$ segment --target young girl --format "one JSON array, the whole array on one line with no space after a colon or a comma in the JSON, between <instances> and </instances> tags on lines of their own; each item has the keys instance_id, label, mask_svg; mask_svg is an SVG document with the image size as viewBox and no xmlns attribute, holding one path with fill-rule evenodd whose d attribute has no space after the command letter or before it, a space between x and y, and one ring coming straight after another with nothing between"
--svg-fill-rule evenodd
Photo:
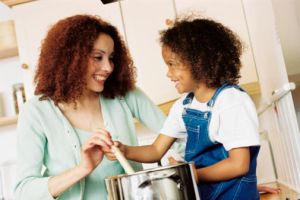
<instances>
[{"instance_id":1,"label":"young girl","mask_svg":"<svg viewBox=\"0 0 300 200\"><path fill-rule=\"evenodd\" d=\"M161 33L162 55L168 67L167 76L173 81L178 92L187 93L174 104L160 134L152 145L144 146L128 146L115 142L121 149L128 159L141 162L152 162L159 161L177 138L187 138L185 153L185 161L193 161L195 165L195 173L199 191L202 200L223 199L227 200L232 199L250 200L259 199L256 176L256 160L259 150L258 121L255 106L246 92L237 85L240 76L242 45L238 38L231 30L219 23L208 19L187 19L177 20L173 26Z\"/></svg>"}]
</instances>

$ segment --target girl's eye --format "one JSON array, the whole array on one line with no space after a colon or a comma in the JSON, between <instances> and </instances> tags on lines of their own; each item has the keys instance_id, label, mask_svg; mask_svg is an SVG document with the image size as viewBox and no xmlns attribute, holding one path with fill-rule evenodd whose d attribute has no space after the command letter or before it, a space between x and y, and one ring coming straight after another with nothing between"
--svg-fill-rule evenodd
<instances>
[{"instance_id":1,"label":"girl's eye","mask_svg":"<svg viewBox=\"0 0 300 200\"><path fill-rule=\"evenodd\" d=\"M174 63L168 63L169 67L174 68L175 67Z\"/></svg>"}]
</instances>

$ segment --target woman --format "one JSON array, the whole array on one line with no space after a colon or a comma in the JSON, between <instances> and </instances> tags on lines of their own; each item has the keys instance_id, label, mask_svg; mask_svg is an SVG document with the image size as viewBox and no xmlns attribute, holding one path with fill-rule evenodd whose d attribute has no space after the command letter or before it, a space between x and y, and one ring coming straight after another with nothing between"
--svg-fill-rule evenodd
<instances>
[{"instance_id":1,"label":"woman","mask_svg":"<svg viewBox=\"0 0 300 200\"><path fill-rule=\"evenodd\" d=\"M86 15L78 15L61 20L51 28L42 44L35 80L36 86L35 93L36 97L27 102L19 117L17 132L18 138L18 144L17 181L15 189L16 199L44 200L49 199L106 199L106 192L104 182L105 177L125 173L118 161L109 161L104 156L104 152L108 147L111 139L118 140L127 145L137 145L137 139L134 128L133 117L138 119L153 131L158 131L162 126L164 115L141 91L135 88L135 71L129 54L116 28L98 17ZM134 170L141 170L141 165L133 162ZM110 130L111 136L105 133L104 129Z\"/></svg>"}]
</instances>

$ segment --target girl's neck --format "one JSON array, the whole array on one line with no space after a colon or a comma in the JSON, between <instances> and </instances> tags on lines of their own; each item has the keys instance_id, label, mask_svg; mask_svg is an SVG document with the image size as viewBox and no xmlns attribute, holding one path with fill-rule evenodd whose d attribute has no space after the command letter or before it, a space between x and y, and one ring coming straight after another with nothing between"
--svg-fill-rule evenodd
<instances>
[{"instance_id":1,"label":"girl's neck","mask_svg":"<svg viewBox=\"0 0 300 200\"><path fill-rule=\"evenodd\" d=\"M196 100L202 103L208 102L212 97L214 94L216 90L216 88L210 88L208 87L204 84L199 84L195 90L194 93Z\"/></svg>"}]
</instances>

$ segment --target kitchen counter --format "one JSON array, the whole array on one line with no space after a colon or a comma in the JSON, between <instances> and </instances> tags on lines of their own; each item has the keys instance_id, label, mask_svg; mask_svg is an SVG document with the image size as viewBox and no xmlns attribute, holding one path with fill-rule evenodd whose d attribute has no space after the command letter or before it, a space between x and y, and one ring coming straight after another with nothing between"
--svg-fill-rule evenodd
<instances>
[{"instance_id":1,"label":"kitchen counter","mask_svg":"<svg viewBox=\"0 0 300 200\"><path fill-rule=\"evenodd\" d=\"M281 189L281 193L279 194L261 194L261 200L300 200L300 193L298 193L281 184L274 182L276 183L264 184L265 185L273 187L276 187Z\"/></svg>"}]
</instances>

